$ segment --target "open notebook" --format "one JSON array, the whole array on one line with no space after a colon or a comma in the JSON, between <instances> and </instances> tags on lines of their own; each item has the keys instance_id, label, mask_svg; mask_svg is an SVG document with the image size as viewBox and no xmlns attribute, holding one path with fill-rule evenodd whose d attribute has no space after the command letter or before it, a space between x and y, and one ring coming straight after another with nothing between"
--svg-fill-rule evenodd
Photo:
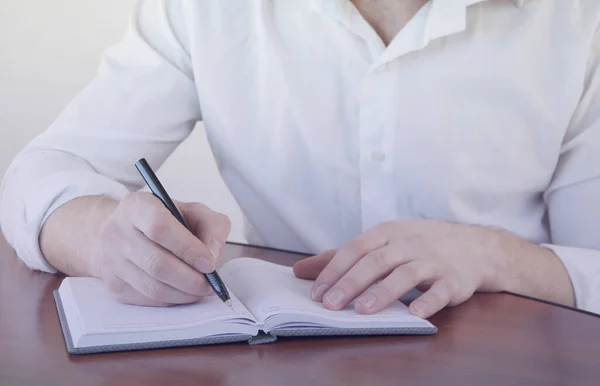
<instances>
[{"instance_id":1,"label":"open notebook","mask_svg":"<svg viewBox=\"0 0 600 386\"><path fill-rule=\"evenodd\" d=\"M354 335L399 335L434 334L438 329L427 321L410 314L406 306L398 301L380 313L373 315L361 315L354 312L351 306L341 311L328 311L321 303L313 302L309 295L312 282L295 278L291 268L249 258L232 259L218 271L229 290L234 308L233 312L215 296L208 297L198 303L167 308L154 308L120 304L108 294L100 280L91 278L66 278L54 295L68 351L73 354L79 354L225 343L247 341L252 344L272 342L279 336Z\"/></svg>"}]
</instances>

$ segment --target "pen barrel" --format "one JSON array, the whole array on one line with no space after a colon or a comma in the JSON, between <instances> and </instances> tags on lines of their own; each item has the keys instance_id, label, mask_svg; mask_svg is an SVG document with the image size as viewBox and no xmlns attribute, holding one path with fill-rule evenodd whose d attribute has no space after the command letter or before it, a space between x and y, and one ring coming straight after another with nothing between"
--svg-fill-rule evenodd
<instances>
[{"instance_id":1,"label":"pen barrel","mask_svg":"<svg viewBox=\"0 0 600 386\"><path fill-rule=\"evenodd\" d=\"M220 299L223 301L229 300L229 295L226 287L218 275L214 271L213 273L205 274L205 276L209 283L211 287Z\"/></svg>"},{"instance_id":2,"label":"pen barrel","mask_svg":"<svg viewBox=\"0 0 600 386\"><path fill-rule=\"evenodd\" d=\"M185 228L190 229L183 216L179 211L148 163L144 158L142 158L136 162L135 166L148 186L151 191L164 205L172 214ZM216 271L211 272L213 273L204 274L210 285L219 298L224 302L230 301L229 293Z\"/></svg>"}]
</instances>

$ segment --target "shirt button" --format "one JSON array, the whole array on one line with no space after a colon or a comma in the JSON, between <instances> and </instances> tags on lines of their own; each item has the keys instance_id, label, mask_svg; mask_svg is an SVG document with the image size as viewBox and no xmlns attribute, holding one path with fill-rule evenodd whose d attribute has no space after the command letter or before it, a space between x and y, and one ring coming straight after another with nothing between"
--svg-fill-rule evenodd
<instances>
[{"instance_id":1,"label":"shirt button","mask_svg":"<svg viewBox=\"0 0 600 386\"><path fill-rule=\"evenodd\" d=\"M386 154L380 151L374 151L371 155L372 162L373 161L377 163L381 163L385 161L386 159Z\"/></svg>"},{"instance_id":2,"label":"shirt button","mask_svg":"<svg viewBox=\"0 0 600 386\"><path fill-rule=\"evenodd\" d=\"M383 72L387 69L387 65L385 64L383 64L376 68L377 71L379 72Z\"/></svg>"}]
</instances>

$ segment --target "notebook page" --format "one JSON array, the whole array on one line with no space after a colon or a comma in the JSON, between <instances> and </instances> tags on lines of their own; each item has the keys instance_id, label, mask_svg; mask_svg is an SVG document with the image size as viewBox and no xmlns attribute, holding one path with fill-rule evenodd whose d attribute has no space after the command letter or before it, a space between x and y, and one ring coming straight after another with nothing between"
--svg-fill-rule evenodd
<instances>
[{"instance_id":1,"label":"notebook page","mask_svg":"<svg viewBox=\"0 0 600 386\"><path fill-rule=\"evenodd\" d=\"M65 306L74 309L82 334L109 334L129 332L171 330L223 320L246 320L249 325L255 320L249 312L234 294L230 293L234 307L235 313L230 310L218 297L214 296L207 297L198 303L165 308L136 306L123 304L113 299L105 289L101 280L92 278L67 278L63 282L59 291Z\"/></svg>"},{"instance_id":2,"label":"notebook page","mask_svg":"<svg viewBox=\"0 0 600 386\"><path fill-rule=\"evenodd\" d=\"M322 303L314 302L310 297L310 292L313 282L296 278L291 267L286 267L250 258L239 258L228 262L220 272L221 276L226 283L238 296L248 309L260 322L264 322L270 317L288 313L295 315L291 318L281 318L282 320L295 321L298 325L304 321L315 320L338 321L346 326L363 324L371 322L384 322L388 321L401 322L428 323L419 318L410 314L406 306L400 302L395 302L384 310L374 315L361 315L355 312L352 304L340 311L332 311L325 309ZM307 315L318 316L318 318L301 318L302 314Z\"/></svg>"}]
</instances>

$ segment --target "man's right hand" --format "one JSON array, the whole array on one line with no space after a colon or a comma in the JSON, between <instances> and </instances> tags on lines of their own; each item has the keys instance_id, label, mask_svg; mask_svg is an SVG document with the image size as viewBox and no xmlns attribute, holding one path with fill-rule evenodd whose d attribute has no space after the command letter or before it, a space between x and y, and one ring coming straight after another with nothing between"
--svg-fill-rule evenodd
<instances>
[{"instance_id":1,"label":"man's right hand","mask_svg":"<svg viewBox=\"0 0 600 386\"><path fill-rule=\"evenodd\" d=\"M103 213L109 214L96 228L95 234L83 238L89 241L88 246L83 247L77 258L88 260L80 266L86 266L89 274L103 279L108 290L115 298L124 303L149 306L167 306L194 302L214 293L202 274L214 271L218 257L230 231L230 220L224 215L213 211L201 204L175 202L190 227L190 232L171 214L157 198L150 194L141 192L128 195L118 203L100 198ZM67 213L58 213L64 208L59 208L50 218L46 226L56 228L66 220ZM44 231L41 244L48 261L59 269L70 266L68 261L53 261L46 251ZM67 270L67 274L78 274ZM52 219L56 215L62 219ZM51 246L47 250L57 250ZM81 206L81 202L73 204Z\"/></svg>"}]
</instances>

